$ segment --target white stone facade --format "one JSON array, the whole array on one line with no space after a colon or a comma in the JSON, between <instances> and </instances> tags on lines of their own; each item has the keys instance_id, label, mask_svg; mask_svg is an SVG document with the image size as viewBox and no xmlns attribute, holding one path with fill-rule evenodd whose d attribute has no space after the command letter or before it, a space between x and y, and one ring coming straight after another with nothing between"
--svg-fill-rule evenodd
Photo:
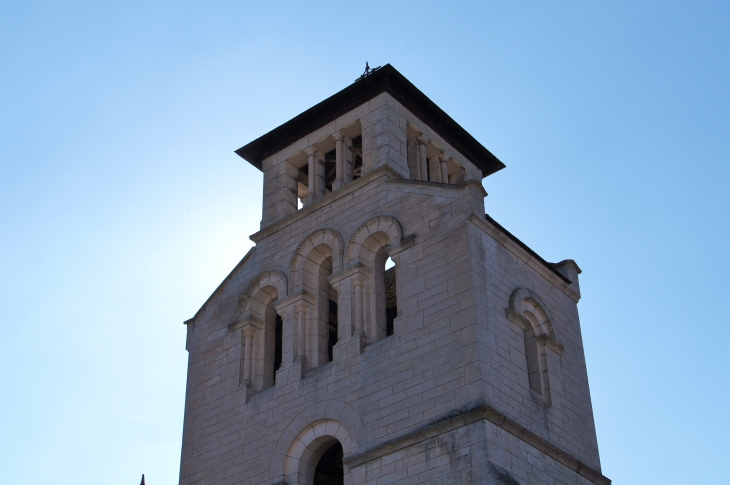
<instances>
[{"instance_id":1,"label":"white stone facade","mask_svg":"<svg viewBox=\"0 0 730 485\"><path fill-rule=\"evenodd\" d=\"M256 244L187 325L189 360L180 485L311 484L318 459L332 442L342 444L345 484L472 484L566 484L611 483L601 473L577 307L580 296L577 265L570 260L557 265L546 263L485 215L481 170L386 91L264 159L261 165L264 175L264 204L261 230L251 237ZM384 272L388 256L395 262L397 313L394 321L386 315ZM331 349L332 333L329 301L336 302L336 344ZM333 167L334 181L328 184L327 166ZM334 151L333 164L326 159Z\"/></svg>"}]
</instances>

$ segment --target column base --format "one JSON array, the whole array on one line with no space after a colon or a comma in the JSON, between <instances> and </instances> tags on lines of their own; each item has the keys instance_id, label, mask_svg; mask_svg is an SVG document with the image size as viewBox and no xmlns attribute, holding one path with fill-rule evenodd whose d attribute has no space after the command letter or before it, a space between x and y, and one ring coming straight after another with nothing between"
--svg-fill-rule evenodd
<instances>
[{"instance_id":1,"label":"column base","mask_svg":"<svg viewBox=\"0 0 730 485\"><path fill-rule=\"evenodd\" d=\"M367 343L367 338L363 335L354 335L351 340L347 344L347 356L351 357L362 354Z\"/></svg>"},{"instance_id":2,"label":"column base","mask_svg":"<svg viewBox=\"0 0 730 485\"><path fill-rule=\"evenodd\" d=\"M276 387L282 387L301 380L304 376L307 367L305 359L295 359L292 364L281 368L276 372Z\"/></svg>"},{"instance_id":3,"label":"column base","mask_svg":"<svg viewBox=\"0 0 730 485\"><path fill-rule=\"evenodd\" d=\"M247 403L251 400L250 399L256 392L249 384L248 386L244 385L242 389L242 399L243 403Z\"/></svg>"}]
</instances>

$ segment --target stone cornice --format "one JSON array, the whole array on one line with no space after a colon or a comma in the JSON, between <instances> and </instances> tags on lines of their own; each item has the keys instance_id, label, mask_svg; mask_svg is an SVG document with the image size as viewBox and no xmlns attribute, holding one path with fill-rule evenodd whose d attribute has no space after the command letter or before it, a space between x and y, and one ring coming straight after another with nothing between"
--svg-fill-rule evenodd
<instances>
[{"instance_id":1,"label":"stone cornice","mask_svg":"<svg viewBox=\"0 0 730 485\"><path fill-rule=\"evenodd\" d=\"M475 188L483 197L487 197L488 195L481 182L476 180L467 180L459 184L451 184L436 182L405 179L392 179L386 181L389 183L396 183L412 185L434 188L462 190L466 188Z\"/></svg>"},{"instance_id":2,"label":"stone cornice","mask_svg":"<svg viewBox=\"0 0 730 485\"><path fill-rule=\"evenodd\" d=\"M323 207L336 201L348 195L367 184L382 177L401 179L401 175L389 166L384 165L350 183L341 189L326 195L310 205L299 210L295 213L288 217L272 224L251 235L250 240L256 243L316 211Z\"/></svg>"},{"instance_id":3,"label":"stone cornice","mask_svg":"<svg viewBox=\"0 0 730 485\"><path fill-rule=\"evenodd\" d=\"M349 466L353 467L361 465L422 441L479 421L485 419L518 438L585 478L598 485L610 485L612 481L599 471L582 462L570 454L526 428L485 401L478 401L444 414L427 423L416 430L378 444L362 452L345 456L343 461Z\"/></svg>"},{"instance_id":4,"label":"stone cornice","mask_svg":"<svg viewBox=\"0 0 730 485\"><path fill-rule=\"evenodd\" d=\"M534 253L527 250L522 245L517 243L512 235L504 232L502 228L483 219L476 214L471 214L468 219L491 237L499 242L520 260L560 290L576 303L580 300L580 295L573 290L570 286L570 281L555 268Z\"/></svg>"},{"instance_id":5,"label":"stone cornice","mask_svg":"<svg viewBox=\"0 0 730 485\"><path fill-rule=\"evenodd\" d=\"M298 140L383 93L387 93L425 124L433 128L440 136L479 168L485 177L504 168L504 164L392 66L387 64L371 74L361 79L266 134L238 149L236 153L260 170L264 159L294 143Z\"/></svg>"}]
</instances>

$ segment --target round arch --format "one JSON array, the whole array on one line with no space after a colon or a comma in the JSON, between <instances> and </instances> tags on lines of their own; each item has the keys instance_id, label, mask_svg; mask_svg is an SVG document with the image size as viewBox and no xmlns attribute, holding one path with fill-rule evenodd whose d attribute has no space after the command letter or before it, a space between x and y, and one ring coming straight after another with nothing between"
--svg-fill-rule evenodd
<instances>
[{"instance_id":1,"label":"round arch","mask_svg":"<svg viewBox=\"0 0 730 485\"><path fill-rule=\"evenodd\" d=\"M537 334L547 334L550 338L555 339L555 334L550 313L539 295L533 291L527 288L519 288L514 291L510 297L508 312L512 317L517 317L523 326L537 326L535 330ZM526 313L534 318L529 318Z\"/></svg>"},{"instance_id":2,"label":"round arch","mask_svg":"<svg viewBox=\"0 0 730 485\"><path fill-rule=\"evenodd\" d=\"M239 294L237 309L237 317L241 317L250 313L253 305L255 311L257 306L261 305L265 306L273 299L280 299L288 295L288 289L286 276L278 270L268 270L259 274L250 281Z\"/></svg>"},{"instance_id":3,"label":"round arch","mask_svg":"<svg viewBox=\"0 0 730 485\"><path fill-rule=\"evenodd\" d=\"M277 441L269 469L269 479L284 479L291 484L306 483L297 479L301 464L306 470L309 465L313 471L322 453L335 441L339 441L342 446L344 456L357 452L359 445L363 442L364 425L357 411L351 406L340 400L327 400L310 405L292 419ZM304 480L306 473L300 477Z\"/></svg>"},{"instance_id":4,"label":"round arch","mask_svg":"<svg viewBox=\"0 0 730 485\"><path fill-rule=\"evenodd\" d=\"M366 247L366 241L370 240L381 244L395 245L401 242L403 233L401 224L395 217L388 215L379 215L368 220L358 228L349 240L345 253L346 264L350 266L357 262L361 257L362 249L371 249Z\"/></svg>"},{"instance_id":5,"label":"round arch","mask_svg":"<svg viewBox=\"0 0 730 485\"><path fill-rule=\"evenodd\" d=\"M320 246L327 246L331 252L333 272L338 272L342 266L342 240L338 232L332 229L324 228L315 231L308 236L299 244L292 257L289 267L289 284L288 288L291 293L300 288L303 283L303 275L305 263L314 249Z\"/></svg>"},{"instance_id":6,"label":"round arch","mask_svg":"<svg viewBox=\"0 0 730 485\"><path fill-rule=\"evenodd\" d=\"M312 482L317 464L325 451L335 443L342 445L344 456L351 452L351 440L344 426L336 420L324 419L315 422L307 426L298 433L289 447L284 461L283 474L288 483L305 485Z\"/></svg>"}]
</instances>

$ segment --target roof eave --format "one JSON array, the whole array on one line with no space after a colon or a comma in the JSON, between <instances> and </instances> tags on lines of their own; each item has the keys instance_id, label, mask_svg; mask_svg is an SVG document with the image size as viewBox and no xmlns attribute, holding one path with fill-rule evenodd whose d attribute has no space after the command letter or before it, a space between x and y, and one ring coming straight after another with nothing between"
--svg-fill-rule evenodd
<instances>
[{"instance_id":1,"label":"roof eave","mask_svg":"<svg viewBox=\"0 0 730 485\"><path fill-rule=\"evenodd\" d=\"M262 171L263 160L342 115L354 109L383 92L387 92L402 104L407 109L432 128L458 151L480 168L484 177L493 174L506 166L393 67L389 64L360 79L351 85L234 152Z\"/></svg>"}]
</instances>

